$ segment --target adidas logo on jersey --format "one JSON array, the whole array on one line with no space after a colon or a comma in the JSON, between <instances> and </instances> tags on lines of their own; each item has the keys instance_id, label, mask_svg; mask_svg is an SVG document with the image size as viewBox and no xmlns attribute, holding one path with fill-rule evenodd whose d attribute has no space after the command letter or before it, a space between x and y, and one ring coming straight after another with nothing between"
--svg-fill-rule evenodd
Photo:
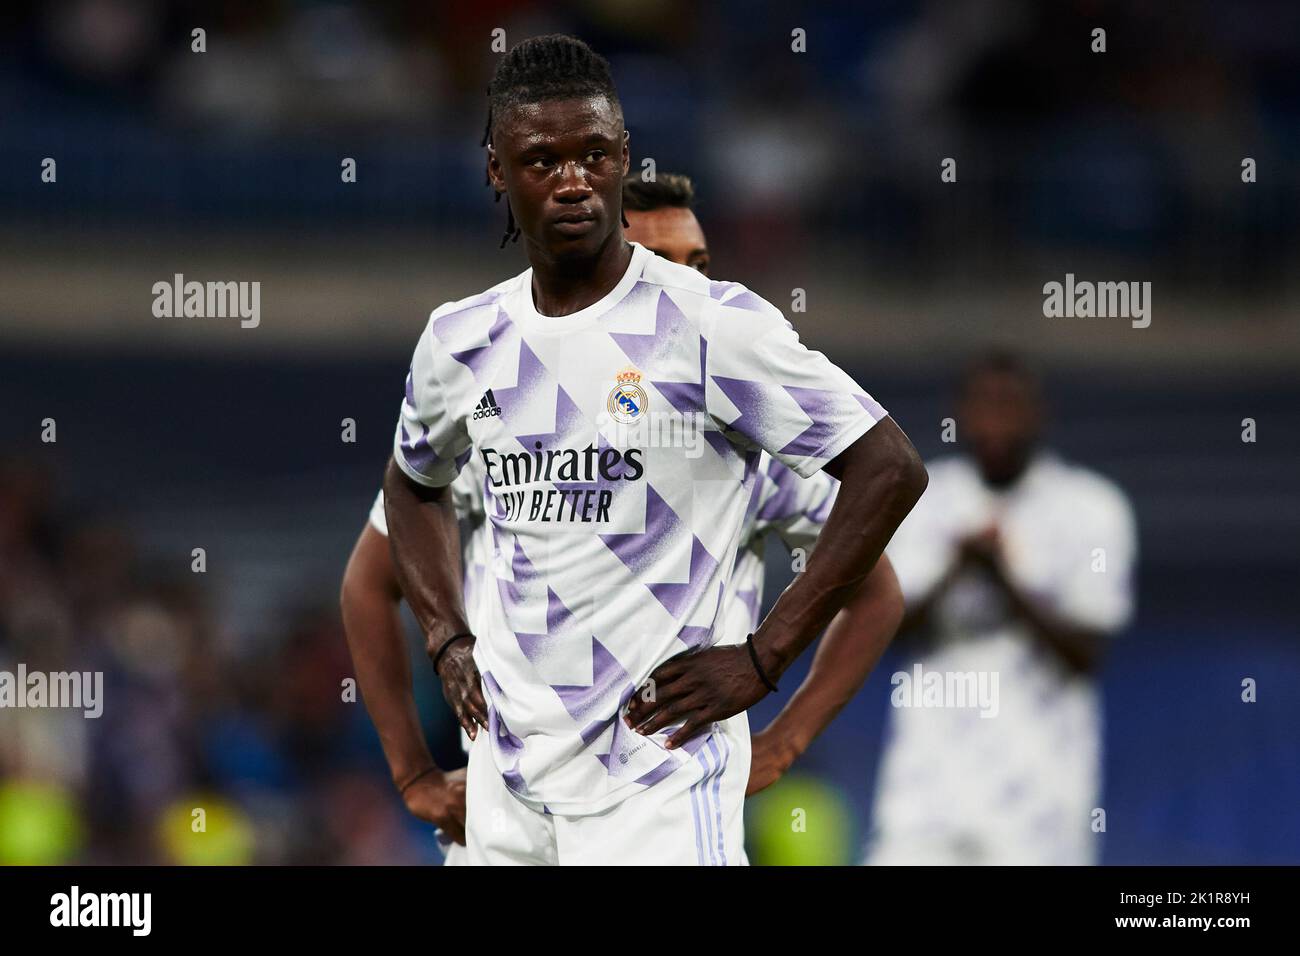
<instances>
[{"instance_id":1,"label":"adidas logo on jersey","mask_svg":"<svg viewBox=\"0 0 1300 956\"><path fill-rule=\"evenodd\" d=\"M488 389L484 394L477 405L472 417L476 420L491 417L496 417L501 415L501 409L494 398L492 390Z\"/></svg>"}]
</instances>

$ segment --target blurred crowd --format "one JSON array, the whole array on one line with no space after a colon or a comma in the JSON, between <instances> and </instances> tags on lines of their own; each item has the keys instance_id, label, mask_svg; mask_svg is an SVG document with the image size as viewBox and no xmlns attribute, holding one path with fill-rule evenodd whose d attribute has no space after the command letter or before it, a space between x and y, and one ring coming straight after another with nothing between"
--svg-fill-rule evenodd
<instances>
[{"instance_id":1,"label":"blurred crowd","mask_svg":"<svg viewBox=\"0 0 1300 956\"><path fill-rule=\"evenodd\" d=\"M0 670L103 672L103 716L88 719L80 709L0 709L0 863L213 863L242 864L418 863L438 860L429 829L406 815L390 786L361 703L344 697L350 666L332 594L323 594L321 606L290 609L285 630L241 641L223 632L200 574L163 572L135 554L130 534L111 520L59 506L49 471L30 461L11 460L0 466Z\"/></svg>"},{"instance_id":2,"label":"blurred crowd","mask_svg":"<svg viewBox=\"0 0 1300 956\"><path fill-rule=\"evenodd\" d=\"M501 45L553 30L576 33L610 58L633 136L634 162L648 157L696 177L703 217L740 259L758 263L832 234L867 246L882 267L931 269L936 255L986 265L1062 244L1133 255L1238 287L1277 275L1300 226L1280 211L1300 194L1300 178L1285 160L1300 109L1293 65L1300 52L1300 15L1293 4L1265 0L1229 5L1195 1L1168 7L1116 2L989 0L968 3L788 4L734 0L699 6L681 0L439 3L191 3L154 0L64 0L9 4L0 25L0 97L12 127L0 154L21 166L31 155L55 156L69 168L58 194L32 193L25 180L0 181L10 216L60 223L58 208L84 222L275 220L320 228L342 221L437 229L492 219L478 142L486 111L485 87ZM940 157L957 157L963 199L958 209L937 189ZM364 202L339 193L338 156L357 157ZM1238 179L1241 157L1255 157L1262 171L1245 204ZM1107 30L1105 53L1092 49L1098 26ZM194 29L204 30L204 53L194 53ZM767 239L778 224L784 238L779 250Z\"/></svg>"}]
</instances>

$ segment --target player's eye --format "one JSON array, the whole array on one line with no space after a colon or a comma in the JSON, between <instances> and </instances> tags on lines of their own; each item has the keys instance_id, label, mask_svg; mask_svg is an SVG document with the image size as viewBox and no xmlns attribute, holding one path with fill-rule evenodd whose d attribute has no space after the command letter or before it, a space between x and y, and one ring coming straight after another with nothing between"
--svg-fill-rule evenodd
<instances>
[{"instance_id":1,"label":"player's eye","mask_svg":"<svg viewBox=\"0 0 1300 956\"><path fill-rule=\"evenodd\" d=\"M602 150L592 150L587 155L585 161L593 163L599 161L605 157L606 153Z\"/></svg>"},{"instance_id":2,"label":"player's eye","mask_svg":"<svg viewBox=\"0 0 1300 956\"><path fill-rule=\"evenodd\" d=\"M540 169L549 166L550 162L548 158L543 156L538 156L527 161L527 165L531 167Z\"/></svg>"}]
</instances>

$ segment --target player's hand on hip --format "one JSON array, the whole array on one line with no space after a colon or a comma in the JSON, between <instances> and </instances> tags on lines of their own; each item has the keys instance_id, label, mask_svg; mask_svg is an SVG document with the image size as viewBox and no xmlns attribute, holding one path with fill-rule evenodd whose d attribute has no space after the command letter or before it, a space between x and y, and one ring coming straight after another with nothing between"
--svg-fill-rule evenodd
<instances>
[{"instance_id":1,"label":"player's hand on hip","mask_svg":"<svg viewBox=\"0 0 1300 956\"><path fill-rule=\"evenodd\" d=\"M654 670L646 682L630 700L627 708L626 723L636 731L646 736L680 723L681 727L673 733L667 744L670 749L679 746L709 727L712 723L745 711L768 693L753 665L747 647L742 644L686 652L669 659Z\"/></svg>"},{"instance_id":2,"label":"player's hand on hip","mask_svg":"<svg viewBox=\"0 0 1300 956\"><path fill-rule=\"evenodd\" d=\"M488 728L487 707L482 691L480 675L473 658L473 640L459 640L443 651L437 665L437 672L442 683L444 696L461 726L471 739L475 739L478 727Z\"/></svg>"},{"instance_id":3,"label":"player's hand on hip","mask_svg":"<svg viewBox=\"0 0 1300 956\"><path fill-rule=\"evenodd\" d=\"M406 807L413 815L440 828L456 843L465 845L466 789L466 769L462 768L444 773L432 773L416 781L407 788L403 795Z\"/></svg>"}]
</instances>

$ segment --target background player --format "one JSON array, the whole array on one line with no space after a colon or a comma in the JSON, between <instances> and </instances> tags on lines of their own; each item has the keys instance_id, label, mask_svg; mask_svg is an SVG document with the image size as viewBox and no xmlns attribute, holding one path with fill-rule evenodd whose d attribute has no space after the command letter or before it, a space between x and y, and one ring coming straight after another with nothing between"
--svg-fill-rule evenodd
<instances>
[{"instance_id":1,"label":"background player","mask_svg":"<svg viewBox=\"0 0 1300 956\"><path fill-rule=\"evenodd\" d=\"M883 556L859 593L834 620L818 646L810 674L770 726L752 736L752 760L747 794L755 793L779 779L861 685L895 631L902 614L902 597L888 560ZM764 455L759 504L749 520L723 608L720 642L740 642L757 626L762 597L764 543L768 534L777 534L788 548L810 551L833 503L836 482L823 472L804 480ZM346 631L367 704L367 691L389 672L389 699L397 686L410 685L399 613L400 589L394 572L380 493L360 534L345 572L341 598ZM694 189L689 177L668 173L649 183L634 174L624 180L625 235L667 259L708 274L709 254L706 238L692 208ZM461 519L466 611L477 628L476 607L491 548L482 503L482 467L473 457L452 484L456 512ZM373 713L395 781L407 777L406 762L422 770L433 763L416 722L413 702L393 715ZM403 796L412 812L432 823L444 786L452 786L456 820L463 823L463 770L448 773L445 784L431 774L407 788ZM464 844L445 841L445 863L464 863Z\"/></svg>"},{"instance_id":2,"label":"background player","mask_svg":"<svg viewBox=\"0 0 1300 956\"><path fill-rule=\"evenodd\" d=\"M1128 622L1133 610L1134 519L1125 495L1108 480L1038 447L1044 414L1039 382L1019 359L998 353L974 362L961 383L957 421L958 437L968 453L930 463L930 488L888 547L909 605L903 629L924 673L996 675L996 702L983 716L976 707L893 707L882 760L867 861L874 863L1082 864L1095 861L1098 836L1089 829L1100 790L1101 713L1093 675L1108 639Z\"/></svg>"},{"instance_id":3,"label":"background player","mask_svg":"<svg viewBox=\"0 0 1300 956\"><path fill-rule=\"evenodd\" d=\"M435 309L414 356L384 492L396 568L450 700L475 740L468 765L466 834L471 862L734 862L742 852L741 807L749 766L745 713L855 593L925 485L925 472L908 440L877 403L823 356L805 349L779 311L749 292L721 306L708 279L626 242L618 220L629 142L607 63L573 38L553 36L524 41L501 60L491 85L489 171L493 187L509 201L508 236L525 235L531 269L476 296ZM721 593L730 575L745 514L754 499L759 451L764 449L805 477L826 467L843 482L815 554L745 646L711 646ZM447 487L472 453L485 461L490 523L505 559L494 563L483 632L470 633L462 600L456 524ZM611 447L605 440L606 413L622 424L640 424L652 404L700 425L705 453L692 456L673 443ZM501 413L482 420L471 415L477 392L492 390Z\"/></svg>"}]
</instances>

